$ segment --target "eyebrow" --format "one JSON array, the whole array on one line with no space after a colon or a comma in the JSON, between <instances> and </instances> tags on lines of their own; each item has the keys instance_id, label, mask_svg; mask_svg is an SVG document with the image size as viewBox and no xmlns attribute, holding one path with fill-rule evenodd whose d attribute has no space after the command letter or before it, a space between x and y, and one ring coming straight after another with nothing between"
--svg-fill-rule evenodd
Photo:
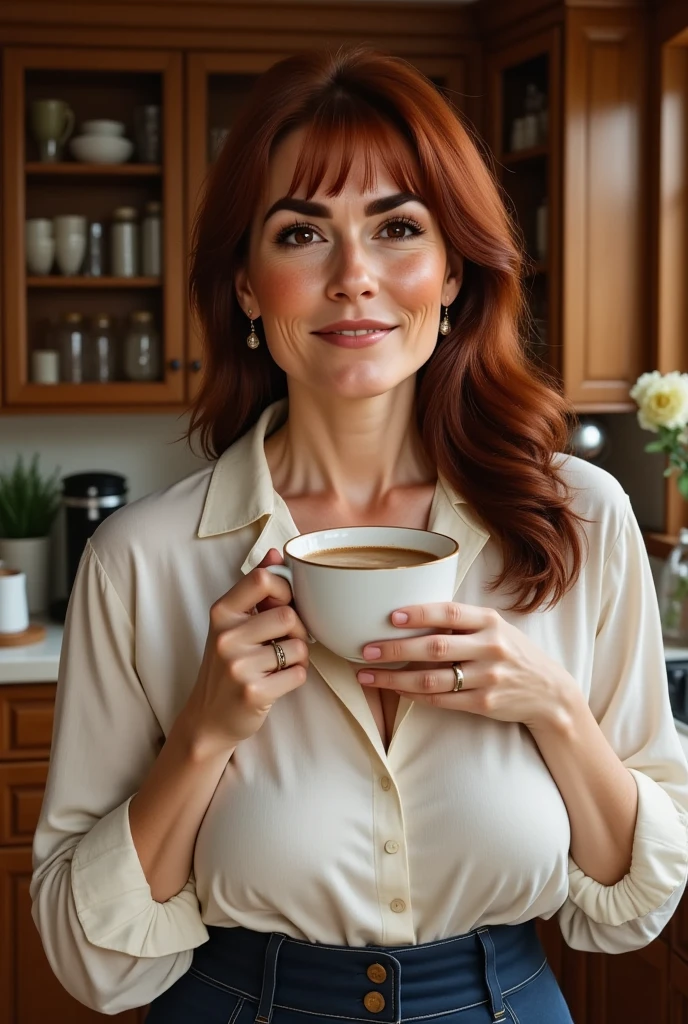
<instances>
[{"instance_id":1,"label":"eyebrow","mask_svg":"<svg viewBox=\"0 0 688 1024\"><path fill-rule=\"evenodd\" d=\"M283 197L275 202L267 212L264 218L264 224L277 212L281 210L287 210L307 216L330 219L332 215L330 208L322 203L290 197ZM367 217L378 215L389 211L408 202L414 201L426 205L418 195L407 192L401 192L373 200L365 206L364 212Z\"/></svg>"}]
</instances>

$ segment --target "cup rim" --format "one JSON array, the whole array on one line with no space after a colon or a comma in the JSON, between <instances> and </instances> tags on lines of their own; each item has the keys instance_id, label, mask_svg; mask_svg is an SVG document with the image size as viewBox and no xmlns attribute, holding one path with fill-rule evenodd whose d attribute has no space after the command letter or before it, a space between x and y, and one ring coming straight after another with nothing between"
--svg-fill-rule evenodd
<instances>
[{"instance_id":1,"label":"cup rim","mask_svg":"<svg viewBox=\"0 0 688 1024\"><path fill-rule=\"evenodd\" d=\"M365 527L336 527L330 529L400 529L410 532L426 534L433 534L448 540L453 545L453 549L449 554L433 558L431 562L416 563L415 565L387 567L382 566L365 568L360 567L324 565L320 564L321 568L349 571L363 571L367 572L376 571L394 572L402 570L417 569L424 565L435 564L453 558L460 551L460 545L455 539L438 531L407 527L390 527L373 525ZM311 560L295 555L288 550L290 545L296 541L306 537L329 532L329 530L316 530L298 534L284 544L284 552L294 561L314 565L320 565Z\"/></svg>"}]
</instances>

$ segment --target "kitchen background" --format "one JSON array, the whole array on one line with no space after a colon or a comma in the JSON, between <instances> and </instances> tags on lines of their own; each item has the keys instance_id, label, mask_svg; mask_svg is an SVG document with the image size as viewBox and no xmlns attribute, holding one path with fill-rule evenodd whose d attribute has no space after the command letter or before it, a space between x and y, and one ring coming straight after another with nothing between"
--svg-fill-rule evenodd
<instances>
[{"instance_id":1,"label":"kitchen background","mask_svg":"<svg viewBox=\"0 0 688 1024\"><path fill-rule=\"evenodd\" d=\"M532 322L527 341L534 356L554 371L579 413L603 427L607 445L597 462L616 476L630 495L657 577L688 518L688 503L663 476L664 456L643 452L652 435L640 429L629 390L642 371L688 371L688 0L154 0L0 0L0 65L2 70L0 264L0 472L39 452L42 473L114 472L126 477L130 502L205 465L180 438L203 370L200 341L186 307L185 253L197 197L218 148L253 78L279 57L309 47L362 41L403 56L422 70L456 104L485 143L523 234L530 262L527 274ZM31 843L49 764L60 628L52 623L47 642L0 651L0 1024L95 1023L96 1016L61 990L47 964L30 915ZM688 1024L688 898L660 937L646 949L613 958L566 949L554 921L542 926L542 937L577 1024ZM79 368L65 315L81 312L88 328L102 311L115 317L111 361ZM65 511L53 526L49 551L51 598L62 597L67 587ZM688 713L688 650L679 650L668 677L670 691ZM128 246L134 221L145 218L135 250ZM144 1009L120 1015L125 1024L142 1024ZM153 326L152 359L146 360L145 339ZM69 137L58 153L55 124Z\"/></svg>"}]
</instances>

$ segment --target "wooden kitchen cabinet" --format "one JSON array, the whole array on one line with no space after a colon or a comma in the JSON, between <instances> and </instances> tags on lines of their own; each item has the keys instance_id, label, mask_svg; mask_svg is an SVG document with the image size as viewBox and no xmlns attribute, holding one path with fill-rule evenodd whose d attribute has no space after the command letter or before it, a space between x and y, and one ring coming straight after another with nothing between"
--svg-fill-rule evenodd
<instances>
[{"instance_id":1,"label":"wooden kitchen cabinet","mask_svg":"<svg viewBox=\"0 0 688 1024\"><path fill-rule=\"evenodd\" d=\"M647 173L649 76L647 47L648 15L638 4L556 4L531 15L532 5L510 2L487 4L482 34L485 40L488 108L487 134L503 187L509 197L531 259L528 289L534 332L530 342L536 356L560 377L565 393L579 412L629 411L635 408L627 392L650 361L647 238L648 184ZM526 90L530 84L546 96L548 129L546 137L523 149L511 146L514 119L525 114ZM543 201L547 204L545 253L535 251L536 210Z\"/></svg>"},{"instance_id":2,"label":"wooden kitchen cabinet","mask_svg":"<svg viewBox=\"0 0 688 1024\"><path fill-rule=\"evenodd\" d=\"M104 1016L89 1009L71 997L56 978L48 962L32 918L29 889L32 872L32 841L39 814L47 775L56 685L38 684L0 685L0 1024L36 1024L40 1021L68 1022L72 1024L96 1024ZM126 1024L141 1024L145 1016L145 1007L116 1015L112 1018Z\"/></svg>"},{"instance_id":3,"label":"wooden kitchen cabinet","mask_svg":"<svg viewBox=\"0 0 688 1024\"><path fill-rule=\"evenodd\" d=\"M182 55L172 51L21 47L8 46L3 54L4 228L4 400L13 409L32 408L102 409L167 406L181 402L185 397L184 354L184 299L182 117ZM25 219L69 214L79 215L104 224L103 248L106 271L109 267L111 214L118 206L132 206L142 215L145 202L152 200L162 201L163 271L161 278L61 275L55 262L51 274L28 276L25 255ZM30 101L48 96L65 100L75 113L75 137L85 119L106 117L126 123L126 138L133 138L134 107L148 102L161 106L162 130L162 159L160 165L131 162L110 165L80 163L69 155L68 145L61 163L39 163L28 125ZM116 381L106 383L68 382L37 384L31 378L31 354L35 349L56 349L57 319L67 311L83 314L88 331L92 317L105 312L113 318L117 353ZM125 379L122 351L131 312L148 310L161 339L161 370L157 380L142 382Z\"/></svg>"}]
</instances>

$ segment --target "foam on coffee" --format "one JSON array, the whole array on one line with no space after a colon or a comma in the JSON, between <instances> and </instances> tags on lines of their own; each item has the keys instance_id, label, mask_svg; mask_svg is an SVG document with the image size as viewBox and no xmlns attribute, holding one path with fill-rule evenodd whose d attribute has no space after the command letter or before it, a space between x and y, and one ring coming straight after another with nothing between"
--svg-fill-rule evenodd
<instances>
[{"instance_id":1,"label":"foam on coffee","mask_svg":"<svg viewBox=\"0 0 688 1024\"><path fill-rule=\"evenodd\" d=\"M326 566L354 569L388 569L413 566L434 561L439 557L426 551L392 546L376 546L365 546L340 547L315 551L302 556L307 561Z\"/></svg>"}]
</instances>

